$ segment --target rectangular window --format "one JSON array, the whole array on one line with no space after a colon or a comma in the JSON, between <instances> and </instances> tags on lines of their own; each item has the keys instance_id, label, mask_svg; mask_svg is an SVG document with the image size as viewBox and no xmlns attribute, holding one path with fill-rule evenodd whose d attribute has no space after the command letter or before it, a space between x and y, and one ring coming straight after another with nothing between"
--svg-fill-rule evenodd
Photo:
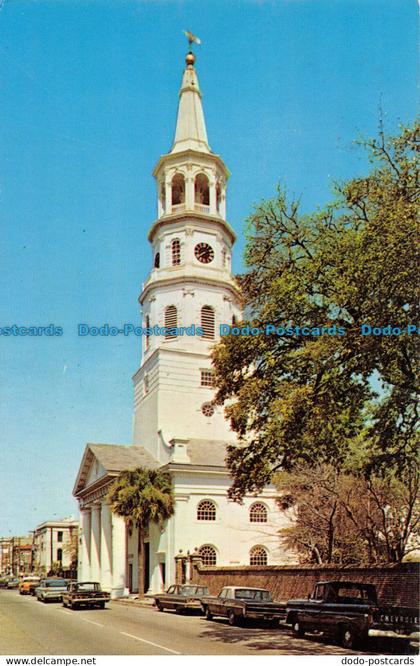
<instances>
[{"instance_id":1,"label":"rectangular window","mask_svg":"<svg viewBox=\"0 0 420 666\"><path fill-rule=\"evenodd\" d=\"M210 370L201 370L201 386L210 387L214 386L213 385L213 372Z\"/></svg>"},{"instance_id":2,"label":"rectangular window","mask_svg":"<svg viewBox=\"0 0 420 666\"><path fill-rule=\"evenodd\" d=\"M57 540L58 542L62 542L63 540L63 531L58 531L57 536Z\"/></svg>"}]
</instances>

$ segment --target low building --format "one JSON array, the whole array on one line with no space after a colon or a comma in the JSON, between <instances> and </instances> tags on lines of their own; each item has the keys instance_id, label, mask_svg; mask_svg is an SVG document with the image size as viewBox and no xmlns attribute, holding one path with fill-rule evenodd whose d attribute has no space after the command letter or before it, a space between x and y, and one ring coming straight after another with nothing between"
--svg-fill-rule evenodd
<instances>
[{"instance_id":1,"label":"low building","mask_svg":"<svg viewBox=\"0 0 420 666\"><path fill-rule=\"evenodd\" d=\"M0 537L0 575L9 575L12 571L12 537Z\"/></svg>"},{"instance_id":2,"label":"low building","mask_svg":"<svg viewBox=\"0 0 420 666\"><path fill-rule=\"evenodd\" d=\"M11 538L11 565L12 573L16 576L28 574L32 571L33 557L33 542L32 535L28 536L15 536Z\"/></svg>"},{"instance_id":3,"label":"low building","mask_svg":"<svg viewBox=\"0 0 420 666\"><path fill-rule=\"evenodd\" d=\"M79 525L78 521L73 517L70 517L59 520L54 520L46 521L37 526L33 535L33 571L47 574L53 571L55 572L60 571L66 572L77 568L78 529Z\"/></svg>"}]
</instances>

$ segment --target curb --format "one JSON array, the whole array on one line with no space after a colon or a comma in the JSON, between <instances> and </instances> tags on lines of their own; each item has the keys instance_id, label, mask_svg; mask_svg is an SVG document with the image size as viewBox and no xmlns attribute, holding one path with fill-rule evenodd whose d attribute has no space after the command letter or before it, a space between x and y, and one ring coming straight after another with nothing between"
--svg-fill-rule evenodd
<instances>
[{"instance_id":1,"label":"curb","mask_svg":"<svg viewBox=\"0 0 420 666\"><path fill-rule=\"evenodd\" d=\"M146 608L153 610L155 609L155 607L154 603L140 600L118 599L112 599L112 602L124 605L131 606Z\"/></svg>"}]
</instances>

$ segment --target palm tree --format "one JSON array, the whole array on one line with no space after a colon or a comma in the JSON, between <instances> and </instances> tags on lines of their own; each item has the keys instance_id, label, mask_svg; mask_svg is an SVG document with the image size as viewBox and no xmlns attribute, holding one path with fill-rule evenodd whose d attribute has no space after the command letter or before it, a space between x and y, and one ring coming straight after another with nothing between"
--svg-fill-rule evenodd
<instances>
[{"instance_id":1,"label":"palm tree","mask_svg":"<svg viewBox=\"0 0 420 666\"><path fill-rule=\"evenodd\" d=\"M170 473L138 467L133 470L123 470L112 484L107 496L112 512L124 518L129 528L136 526L138 530L138 581L139 595L144 594L144 531L150 523L160 524L172 516L174 512L174 498Z\"/></svg>"}]
</instances>

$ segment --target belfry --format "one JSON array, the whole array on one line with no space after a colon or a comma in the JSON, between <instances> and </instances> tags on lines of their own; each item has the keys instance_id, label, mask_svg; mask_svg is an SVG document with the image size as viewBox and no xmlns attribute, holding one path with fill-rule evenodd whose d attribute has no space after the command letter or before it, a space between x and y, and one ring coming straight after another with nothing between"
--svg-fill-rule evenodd
<instances>
[{"instance_id":1,"label":"belfry","mask_svg":"<svg viewBox=\"0 0 420 666\"><path fill-rule=\"evenodd\" d=\"M158 592L180 579L189 580L191 568L178 565L189 552L204 566L258 566L287 563L291 558L281 547L277 531L288 524L288 518L277 509L275 488L268 487L257 497L245 497L242 506L231 501L226 497L231 481L225 462L226 446L236 441L221 407L215 405L210 349L219 341L219 325L233 323L241 317L239 292L231 271L231 259L235 235L226 218L226 200L229 172L221 158L211 150L208 141L194 54L189 51L181 85L174 141L171 150L160 158L153 172L157 187L157 217L147 234L151 249L151 269L139 296L143 328L151 334L142 336L142 358L140 367L133 378L135 399L133 444L129 445L87 443L73 492L78 500L81 514L81 545L79 563L79 580L98 580L115 598L133 592ZM110 511L107 495L110 485L120 472L137 468L163 469L171 474L175 503L175 514L162 525L150 524L145 535L144 569L138 572L138 532Z\"/></svg>"}]
</instances>

